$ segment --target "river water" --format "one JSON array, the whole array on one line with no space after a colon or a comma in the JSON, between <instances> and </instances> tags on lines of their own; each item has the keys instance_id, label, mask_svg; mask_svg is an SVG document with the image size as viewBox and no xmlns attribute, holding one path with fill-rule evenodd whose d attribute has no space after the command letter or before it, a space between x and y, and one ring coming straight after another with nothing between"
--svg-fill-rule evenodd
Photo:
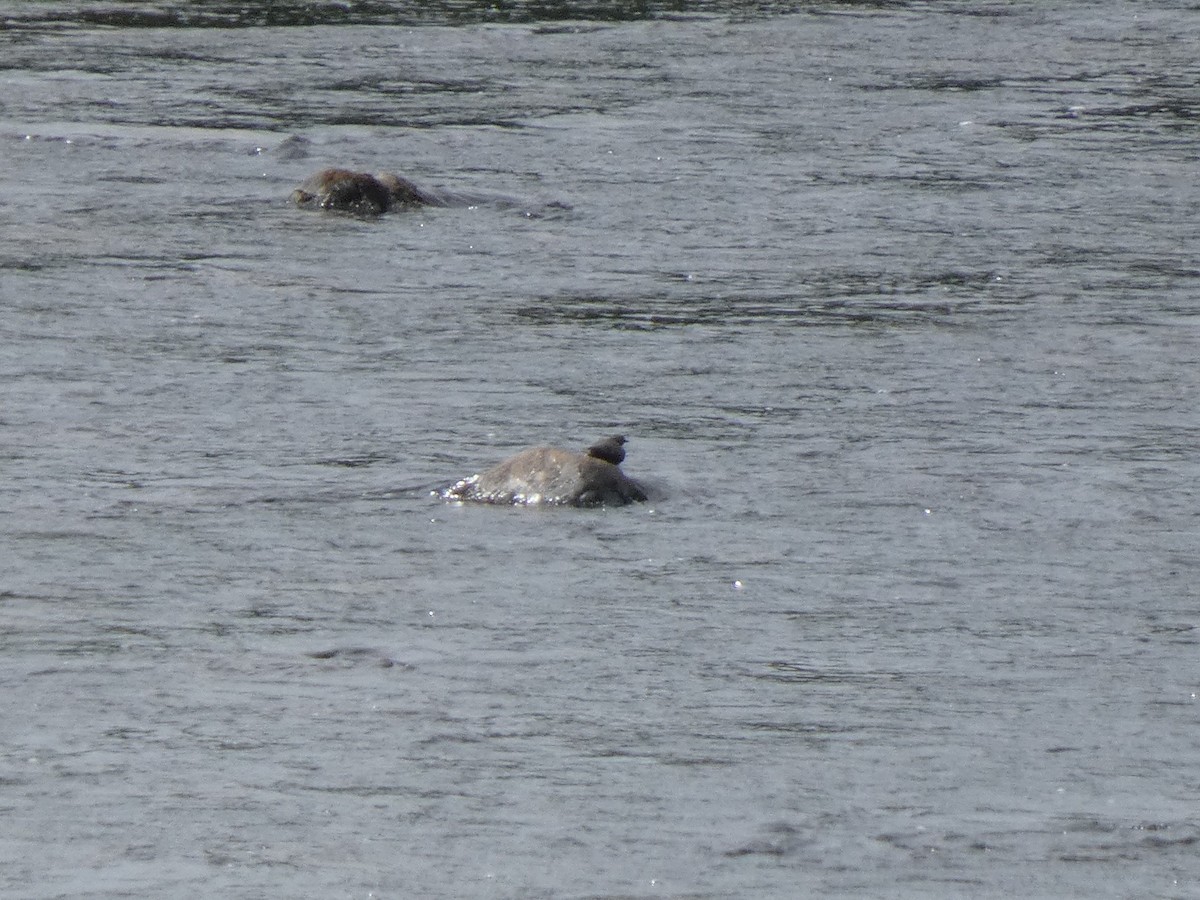
<instances>
[{"instance_id":1,"label":"river water","mask_svg":"<svg viewBox=\"0 0 1200 900\"><path fill-rule=\"evenodd\" d=\"M214 897L697 898L1200 897L1200 520L1197 507L1200 371L1200 17L1193 2L381 3L0 3L0 721L0 895L17 898ZM430 492L534 443L581 447L613 431L629 435L625 471L653 487L653 502L603 511L452 506ZM362 219L290 208L289 191L313 170L330 165L393 171L466 199L452 206Z\"/></svg>"}]
</instances>

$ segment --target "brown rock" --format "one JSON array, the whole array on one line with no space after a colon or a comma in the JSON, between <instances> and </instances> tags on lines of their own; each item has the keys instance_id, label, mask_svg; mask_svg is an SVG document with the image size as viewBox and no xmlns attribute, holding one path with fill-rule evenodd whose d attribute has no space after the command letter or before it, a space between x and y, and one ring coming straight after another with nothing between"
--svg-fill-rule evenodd
<instances>
[{"instance_id":1,"label":"brown rock","mask_svg":"<svg viewBox=\"0 0 1200 900\"><path fill-rule=\"evenodd\" d=\"M390 173L374 175L337 168L328 168L311 176L290 195L292 202L301 207L348 212L360 215L378 215L391 209L407 206L442 205L436 196L422 189L403 177Z\"/></svg>"}]
</instances>

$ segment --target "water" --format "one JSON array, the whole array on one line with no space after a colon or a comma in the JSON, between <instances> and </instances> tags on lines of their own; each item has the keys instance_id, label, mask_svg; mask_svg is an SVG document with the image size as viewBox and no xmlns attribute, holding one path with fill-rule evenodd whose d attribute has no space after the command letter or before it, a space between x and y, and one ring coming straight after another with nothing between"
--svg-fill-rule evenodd
<instances>
[{"instance_id":1,"label":"water","mask_svg":"<svg viewBox=\"0 0 1200 900\"><path fill-rule=\"evenodd\" d=\"M0 398L0 676L0 895L16 897L1191 897L1200 892L1197 589L1198 126L1200 21L1192 4L1089 3L354 5L0 4ZM661 495L652 504L598 511L453 507L429 493L532 443L581 447L614 430L630 436L625 469ZM285 198L306 175L328 164L397 172L479 202L365 220L295 211Z\"/></svg>"}]
</instances>

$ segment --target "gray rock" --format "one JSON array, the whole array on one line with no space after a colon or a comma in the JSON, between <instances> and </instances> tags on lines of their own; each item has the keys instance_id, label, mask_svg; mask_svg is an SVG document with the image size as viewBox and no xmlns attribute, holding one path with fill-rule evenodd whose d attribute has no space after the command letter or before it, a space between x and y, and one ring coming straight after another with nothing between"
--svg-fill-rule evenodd
<instances>
[{"instance_id":1,"label":"gray rock","mask_svg":"<svg viewBox=\"0 0 1200 900\"><path fill-rule=\"evenodd\" d=\"M550 447L538 447L526 450L481 473L462 480L440 492L443 499L503 504L538 504L579 506L624 505L647 500L643 486L625 475L616 463L608 460L624 458L623 437L615 436L599 443L584 453ZM602 458L595 453L598 447L609 458Z\"/></svg>"}]
</instances>

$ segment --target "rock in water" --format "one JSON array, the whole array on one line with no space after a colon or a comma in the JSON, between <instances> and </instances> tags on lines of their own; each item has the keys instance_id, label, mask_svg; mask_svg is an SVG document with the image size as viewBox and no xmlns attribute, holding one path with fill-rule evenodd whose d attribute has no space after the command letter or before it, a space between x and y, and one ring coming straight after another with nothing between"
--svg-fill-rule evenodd
<instances>
[{"instance_id":1,"label":"rock in water","mask_svg":"<svg viewBox=\"0 0 1200 900\"><path fill-rule=\"evenodd\" d=\"M481 473L462 480L440 492L443 499L503 504L539 504L580 506L623 505L648 499L644 488L621 471L619 464L624 458L624 436L614 436L597 443L585 453L551 447L538 447L526 450Z\"/></svg>"},{"instance_id":2,"label":"rock in water","mask_svg":"<svg viewBox=\"0 0 1200 900\"><path fill-rule=\"evenodd\" d=\"M368 174L337 168L329 168L312 175L298 188L292 192L291 201L301 208L315 208L353 213L359 215L376 215L401 207L443 205L439 198L408 180L392 173Z\"/></svg>"}]
</instances>

